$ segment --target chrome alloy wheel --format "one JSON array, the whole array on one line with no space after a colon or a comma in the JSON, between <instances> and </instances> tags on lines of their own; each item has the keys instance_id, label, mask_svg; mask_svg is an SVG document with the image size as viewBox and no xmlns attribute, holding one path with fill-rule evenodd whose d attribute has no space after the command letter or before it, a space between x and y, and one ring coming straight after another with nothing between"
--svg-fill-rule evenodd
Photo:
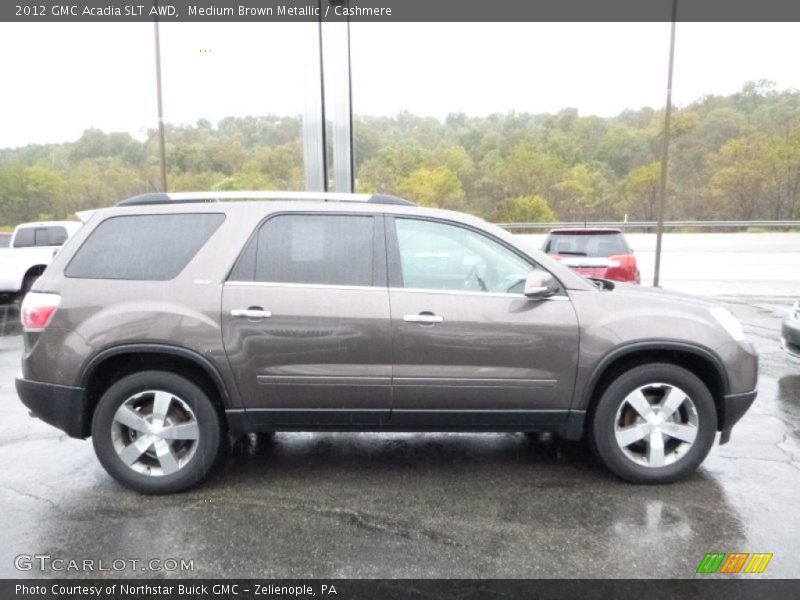
<instances>
[{"instance_id":1,"label":"chrome alloy wheel","mask_svg":"<svg viewBox=\"0 0 800 600\"><path fill-rule=\"evenodd\" d=\"M175 473L187 464L195 454L198 445L199 431L196 416L186 402L169 392L157 390L149 390L133 395L120 405L113 418L111 435L114 448L122 462L136 472L151 476L163 476Z\"/></svg>"},{"instance_id":2,"label":"chrome alloy wheel","mask_svg":"<svg viewBox=\"0 0 800 600\"><path fill-rule=\"evenodd\" d=\"M637 388L624 399L616 413L614 431L617 444L627 458L637 464L653 468L663 467L679 461L691 448L698 434L698 417L695 405L689 396L677 386L661 383L652 383Z\"/></svg>"}]
</instances>

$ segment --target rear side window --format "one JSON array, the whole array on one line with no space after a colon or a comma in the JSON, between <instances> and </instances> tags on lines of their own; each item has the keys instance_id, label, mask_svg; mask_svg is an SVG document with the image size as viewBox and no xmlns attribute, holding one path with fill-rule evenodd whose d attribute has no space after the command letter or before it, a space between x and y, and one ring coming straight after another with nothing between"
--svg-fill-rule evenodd
<instances>
[{"instance_id":1,"label":"rear side window","mask_svg":"<svg viewBox=\"0 0 800 600\"><path fill-rule=\"evenodd\" d=\"M177 276L216 230L224 220L224 215L216 213L190 214L139 215L111 217L100 224L83 244L72 259L65 272L65 276L75 278L143 280L169 280Z\"/></svg>"},{"instance_id":2,"label":"rear side window","mask_svg":"<svg viewBox=\"0 0 800 600\"><path fill-rule=\"evenodd\" d=\"M43 227L28 227L17 230L16 237L14 241L14 247L53 246L60 246L65 242L68 236L66 229L62 226L47 226Z\"/></svg>"},{"instance_id":3,"label":"rear side window","mask_svg":"<svg viewBox=\"0 0 800 600\"><path fill-rule=\"evenodd\" d=\"M545 253L569 256L606 257L617 255L631 254L631 251L622 234L616 233L608 233L604 234L550 234L546 240L544 248Z\"/></svg>"},{"instance_id":4,"label":"rear side window","mask_svg":"<svg viewBox=\"0 0 800 600\"><path fill-rule=\"evenodd\" d=\"M230 276L231 281L245 281L310 284L372 286L375 225L373 216L329 215L279 215L268 220L261 226L244 251Z\"/></svg>"}]
</instances>

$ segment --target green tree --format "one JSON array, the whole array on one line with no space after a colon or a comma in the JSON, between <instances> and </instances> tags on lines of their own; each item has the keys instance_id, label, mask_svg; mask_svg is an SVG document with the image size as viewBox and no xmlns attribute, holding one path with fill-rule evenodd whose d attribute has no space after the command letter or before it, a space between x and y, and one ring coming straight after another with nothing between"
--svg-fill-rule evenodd
<instances>
[{"instance_id":1,"label":"green tree","mask_svg":"<svg viewBox=\"0 0 800 600\"><path fill-rule=\"evenodd\" d=\"M562 179L565 167L562 161L557 157L547 153L530 141L523 141L515 146L500 166L498 176L505 197L512 197L528 195L540 195L546 198L550 195L552 186Z\"/></svg>"},{"instance_id":2,"label":"green tree","mask_svg":"<svg viewBox=\"0 0 800 600\"><path fill-rule=\"evenodd\" d=\"M755 199L763 197L764 189L766 185L765 176L760 161L763 152L761 139L756 138L736 138L725 143L711 160L713 171L709 181L709 194L716 206L726 206L725 213L733 219L752 220L759 210Z\"/></svg>"},{"instance_id":3,"label":"green tree","mask_svg":"<svg viewBox=\"0 0 800 600\"><path fill-rule=\"evenodd\" d=\"M118 158L96 158L81 161L67 174L67 191L64 203L64 216L72 215L76 211L106 207L128 197L153 190L152 182L158 179L149 180L146 174L127 165Z\"/></svg>"},{"instance_id":4,"label":"green tree","mask_svg":"<svg viewBox=\"0 0 800 600\"><path fill-rule=\"evenodd\" d=\"M620 209L631 217L648 221L656 219L656 211L661 168L659 162L653 162L632 170L625 179L622 185L622 197L620 205Z\"/></svg>"},{"instance_id":5,"label":"green tree","mask_svg":"<svg viewBox=\"0 0 800 600\"><path fill-rule=\"evenodd\" d=\"M61 205L65 188L64 182L60 175L45 167L37 165L26 167L17 165L0 168L0 225L12 226L25 221L48 219L61 216Z\"/></svg>"},{"instance_id":6,"label":"green tree","mask_svg":"<svg viewBox=\"0 0 800 600\"><path fill-rule=\"evenodd\" d=\"M213 185L212 189L216 191L224 191L251 190L260 191L276 189L276 183L267 174L255 171L240 171L231 176L222 178Z\"/></svg>"},{"instance_id":7,"label":"green tree","mask_svg":"<svg viewBox=\"0 0 800 600\"><path fill-rule=\"evenodd\" d=\"M612 192L612 188L604 173L597 168L587 164L578 164L567 171L563 180L553 186L553 196L557 197L554 203L562 217L568 220L589 220L607 201Z\"/></svg>"},{"instance_id":8,"label":"green tree","mask_svg":"<svg viewBox=\"0 0 800 600\"><path fill-rule=\"evenodd\" d=\"M399 182L397 188L399 194L424 206L459 210L463 209L465 197L461 183L456 174L447 167L441 166L433 168L423 168L415 170Z\"/></svg>"},{"instance_id":9,"label":"green tree","mask_svg":"<svg viewBox=\"0 0 800 600\"><path fill-rule=\"evenodd\" d=\"M492 218L497 222L506 223L537 222L555 222L557 219L556 215L550 207L545 199L540 196L522 196L502 202L497 208Z\"/></svg>"}]
</instances>

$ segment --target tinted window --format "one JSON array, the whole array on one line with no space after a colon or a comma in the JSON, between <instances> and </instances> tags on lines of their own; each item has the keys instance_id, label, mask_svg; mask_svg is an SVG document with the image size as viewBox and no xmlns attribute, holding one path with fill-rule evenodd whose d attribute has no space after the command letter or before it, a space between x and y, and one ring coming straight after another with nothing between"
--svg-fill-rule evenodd
<instances>
[{"instance_id":1,"label":"tinted window","mask_svg":"<svg viewBox=\"0 0 800 600\"><path fill-rule=\"evenodd\" d=\"M544 248L545 253L571 256L606 257L615 255L632 253L621 233L607 233L605 234L550 234L546 240Z\"/></svg>"},{"instance_id":2,"label":"tinted window","mask_svg":"<svg viewBox=\"0 0 800 600\"><path fill-rule=\"evenodd\" d=\"M46 246L60 246L67 240L67 230L62 226L47 226L45 227L28 227L17 230L14 246L19 247Z\"/></svg>"},{"instance_id":3,"label":"tinted window","mask_svg":"<svg viewBox=\"0 0 800 600\"><path fill-rule=\"evenodd\" d=\"M224 214L170 214L166 215L140 215L112 217L101 223L91 234L72 259L65 272L67 277L103 279L156 280L170 280L178 275L224 220Z\"/></svg>"},{"instance_id":4,"label":"tinted window","mask_svg":"<svg viewBox=\"0 0 800 600\"><path fill-rule=\"evenodd\" d=\"M62 246L67 239L67 232L65 228L59 226L55 227L37 228L35 232L35 246Z\"/></svg>"},{"instance_id":5,"label":"tinted window","mask_svg":"<svg viewBox=\"0 0 800 600\"><path fill-rule=\"evenodd\" d=\"M34 245L34 228L21 228L16 231L14 242L14 247L30 247Z\"/></svg>"},{"instance_id":6,"label":"tinted window","mask_svg":"<svg viewBox=\"0 0 800 600\"><path fill-rule=\"evenodd\" d=\"M236 281L252 281L309 284L373 286L374 218L370 216L328 215L280 215L270 219L262 225L241 256L229 279Z\"/></svg>"},{"instance_id":7,"label":"tinted window","mask_svg":"<svg viewBox=\"0 0 800 600\"><path fill-rule=\"evenodd\" d=\"M62 227L28 227L17 230L14 246L19 247L47 246L58 245L62 244L66 237L66 230Z\"/></svg>"},{"instance_id":8,"label":"tinted window","mask_svg":"<svg viewBox=\"0 0 800 600\"><path fill-rule=\"evenodd\" d=\"M403 284L406 288L478 291L497 293L521 293L525 278L532 269L532 265L507 248L484 235L466 228L437 222L397 218L395 222L399 248Z\"/></svg>"}]
</instances>

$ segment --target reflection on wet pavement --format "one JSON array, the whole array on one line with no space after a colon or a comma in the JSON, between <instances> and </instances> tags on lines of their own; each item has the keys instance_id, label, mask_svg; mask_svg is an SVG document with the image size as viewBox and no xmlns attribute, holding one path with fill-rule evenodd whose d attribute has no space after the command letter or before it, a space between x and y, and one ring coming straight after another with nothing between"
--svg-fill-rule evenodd
<instances>
[{"instance_id":1,"label":"reflection on wet pavement","mask_svg":"<svg viewBox=\"0 0 800 600\"><path fill-rule=\"evenodd\" d=\"M0 304L0 337L5 336L12 336L21 335L22 331L18 308L16 305L8 304Z\"/></svg>"},{"instance_id":2,"label":"reflection on wet pavement","mask_svg":"<svg viewBox=\"0 0 800 600\"><path fill-rule=\"evenodd\" d=\"M539 577L576 572L599 576L625 575L635 565L636 571L656 575L689 575L711 544L741 548L742 530L717 481L701 474L671 487L634 487L620 483L595 462L581 444L537 444L521 434L278 434L238 447L204 487L179 496L146 499L121 489L90 463L73 457L62 467L92 470L79 485L37 492L39 510L51 515L44 526L33 526L25 546L60 556L173 556L193 558L203 573L224 574L322 576L433 576L444 573L454 577ZM9 499L29 504L30 497ZM75 451L88 455L77 441Z\"/></svg>"}]
</instances>

